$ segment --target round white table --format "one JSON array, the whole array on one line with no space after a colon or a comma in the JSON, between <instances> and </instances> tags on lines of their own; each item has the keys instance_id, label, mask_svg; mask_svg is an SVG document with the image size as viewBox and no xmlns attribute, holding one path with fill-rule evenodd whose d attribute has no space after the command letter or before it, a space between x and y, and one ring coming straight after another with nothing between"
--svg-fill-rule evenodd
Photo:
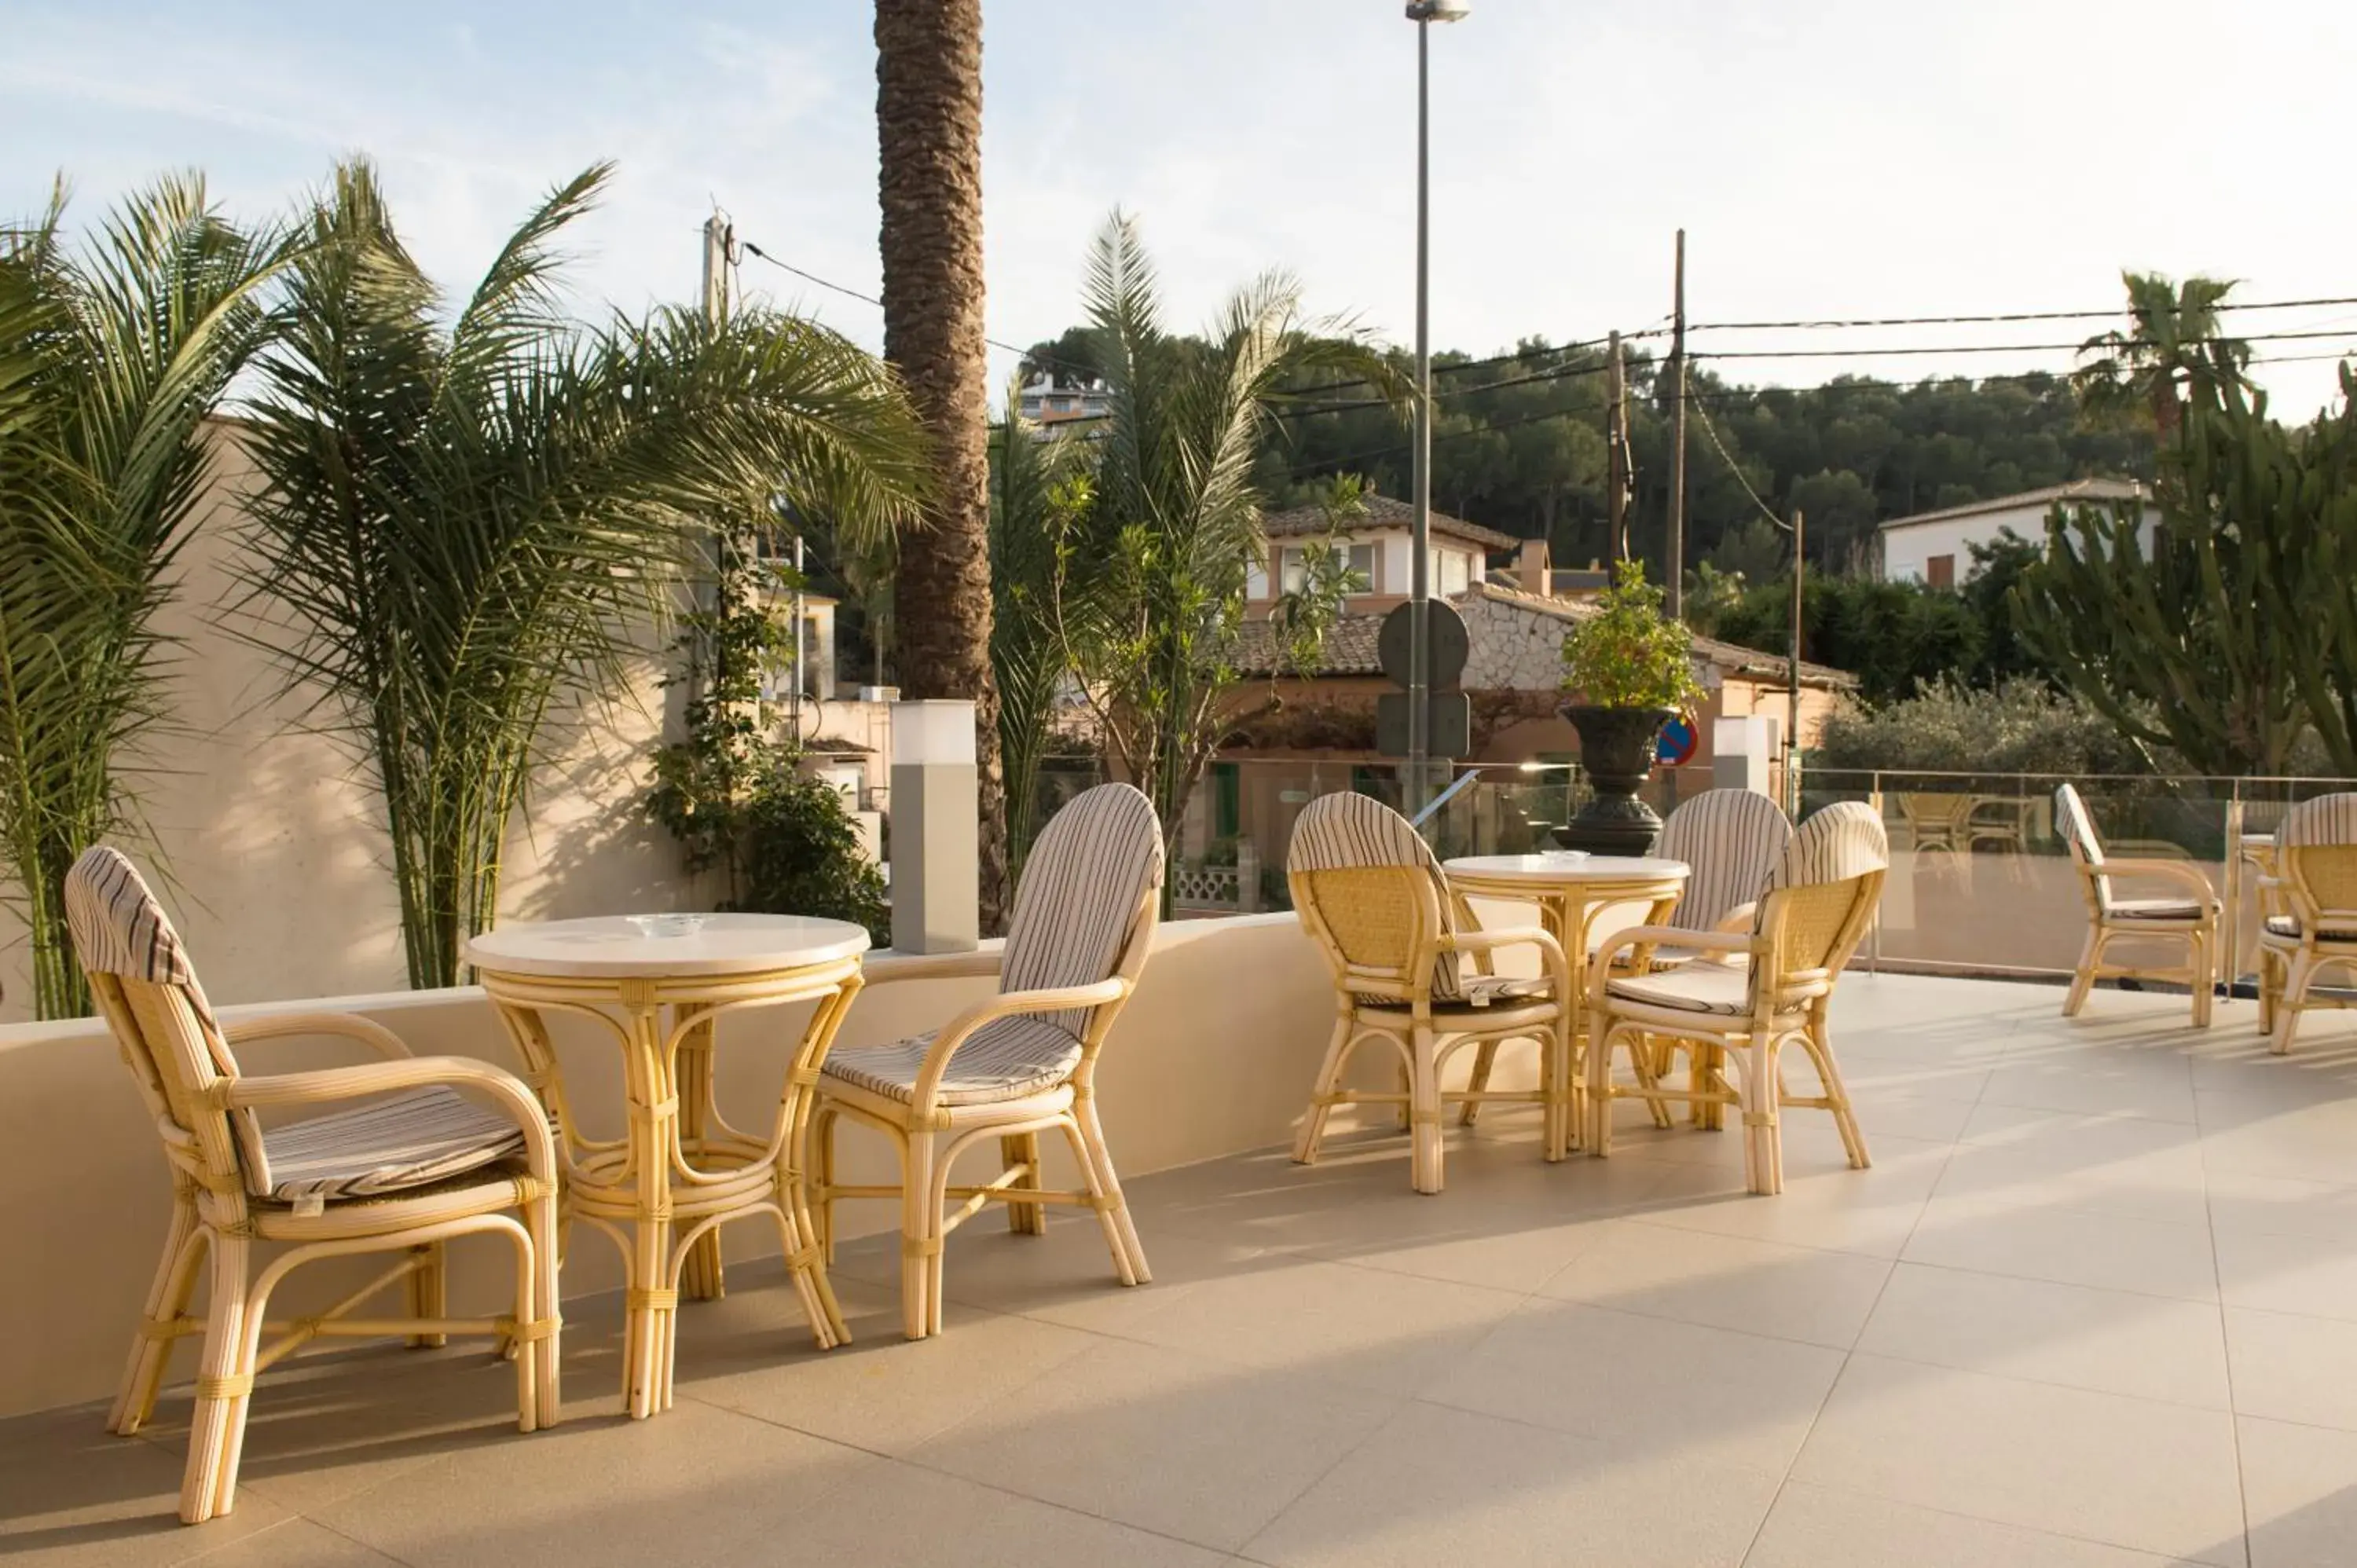
<instances>
[{"instance_id":1,"label":"round white table","mask_svg":"<svg viewBox=\"0 0 2357 1568\"><path fill-rule=\"evenodd\" d=\"M587 1220L616 1240L626 1261L626 1407L640 1419L671 1407L676 1311L680 1297L716 1298L724 1289L717 1228L729 1220L762 1213L779 1224L785 1258L821 1348L848 1339L815 1240L800 1160L819 1069L861 983L861 956L871 944L865 929L849 922L793 916L712 914L694 934L649 935L624 916L507 924L471 939L465 949L557 1128L568 1216ZM807 1001L817 1004L790 1061L773 1127L754 1133L730 1126L714 1104L712 1057L721 1014ZM570 1108L545 1019L554 1013L591 1017L615 1038L625 1062L626 1135L618 1141L584 1136Z\"/></svg>"},{"instance_id":2,"label":"round white table","mask_svg":"<svg viewBox=\"0 0 2357 1568\"><path fill-rule=\"evenodd\" d=\"M1584 1035L1590 929L1598 913L1624 903L1648 905L1644 924L1661 924L1674 909L1691 871L1686 863L1663 858L1555 853L1458 857L1443 863L1452 890L1458 897L1480 897L1532 903L1539 908L1542 926L1559 940L1566 957L1572 994L1565 1003L1575 1053ZM1579 1112L1586 1075L1577 1060L1572 1065L1573 1138L1584 1123ZM1486 1063L1477 1058L1475 1073L1483 1075Z\"/></svg>"}]
</instances>

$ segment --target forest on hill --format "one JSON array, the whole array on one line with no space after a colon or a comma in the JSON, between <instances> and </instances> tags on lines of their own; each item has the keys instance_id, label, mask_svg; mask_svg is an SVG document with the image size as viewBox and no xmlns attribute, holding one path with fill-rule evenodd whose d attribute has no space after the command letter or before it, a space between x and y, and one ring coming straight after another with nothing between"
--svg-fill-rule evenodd
<instances>
[{"instance_id":1,"label":"forest on hill","mask_svg":"<svg viewBox=\"0 0 2357 1568\"><path fill-rule=\"evenodd\" d=\"M1803 510L1812 564L1838 572L1866 572L1876 523L1886 519L2098 475L2150 478L2155 454L2149 431L2084 419L2068 377L2050 373L1897 382L1854 376L1800 389L1733 384L1698 362L1690 373L1687 563L1744 573L1754 584L1776 571L1785 548L1745 487L1781 514ZM1503 356L1435 355L1434 504L1443 511L1523 538L1546 538L1559 564L1609 557L1606 349L1600 345L1558 347L1530 338ZM1255 478L1272 508L1297 503L1334 473L1361 473L1379 494L1410 493L1408 424L1357 384L1299 384L1264 437ZM1671 426L1657 341L1638 340L1625 346L1631 457L1631 546L1659 574L1669 502ZM1094 368L1088 335L1079 328L1034 348L1031 363L1070 379Z\"/></svg>"}]
</instances>

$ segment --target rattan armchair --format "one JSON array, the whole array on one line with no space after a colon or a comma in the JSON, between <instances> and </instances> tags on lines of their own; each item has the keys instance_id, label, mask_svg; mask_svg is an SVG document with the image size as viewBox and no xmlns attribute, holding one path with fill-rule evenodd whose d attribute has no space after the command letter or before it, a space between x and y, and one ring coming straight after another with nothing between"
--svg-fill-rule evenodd
<instances>
[{"instance_id":1,"label":"rattan armchair","mask_svg":"<svg viewBox=\"0 0 2357 1568\"><path fill-rule=\"evenodd\" d=\"M2276 874L2263 884L2263 896L2283 911L2264 918L2259 940L2261 1026L2270 1032L2273 1054L2290 1053L2301 1012L2350 1005L2342 997L2318 997L2313 989L2319 972L2337 965L2357 970L2357 793L2342 792L2322 796L2290 808L2276 832Z\"/></svg>"},{"instance_id":2,"label":"rattan armchair","mask_svg":"<svg viewBox=\"0 0 2357 1568\"><path fill-rule=\"evenodd\" d=\"M2068 847L2086 904L2090 923L2084 947L2062 1008L2065 1018L2078 1015L2093 985L2101 978L2128 978L2185 983L2190 991L2192 1023L2206 1027L2212 1017L2220 905L2206 877L2191 863L2151 858L2123 859L2107 856L2076 787L2065 782L2055 792L2056 828ZM2107 945L2119 939L2182 941L2187 961L2181 969L2103 962ZM2113 882L2121 878L2169 884L2179 890L2169 897L2117 897Z\"/></svg>"},{"instance_id":3,"label":"rattan armchair","mask_svg":"<svg viewBox=\"0 0 2357 1568\"><path fill-rule=\"evenodd\" d=\"M150 1419L177 1339L202 1336L179 1517L194 1524L231 1510L250 1397L258 1373L320 1337L407 1337L413 1345L439 1345L448 1334L493 1336L516 1362L519 1429L554 1425L558 1416L556 1178L552 1134L530 1088L511 1074L472 1058L411 1057L391 1031L359 1016L317 1013L280 1015L226 1030L215 1020L175 930L135 869L115 850L93 847L68 873L65 905L81 963L159 1130L173 1178L174 1208L166 1244L108 1425L131 1435ZM513 1312L495 1318L451 1318L445 1305L445 1245L451 1238L497 1234L513 1245ZM272 1292L294 1268L319 1259L367 1252L398 1253L396 1262L323 1311L285 1323L264 1320ZM231 1045L266 1038L324 1034L350 1037L388 1058L371 1064L259 1077L241 1073ZM395 1283L406 1285L405 1315L368 1318L356 1310ZM365 1101L308 1119L263 1125L257 1111ZM207 1312L189 1313L199 1262L210 1259ZM257 1248L272 1242L286 1248L258 1269Z\"/></svg>"},{"instance_id":4,"label":"rattan armchair","mask_svg":"<svg viewBox=\"0 0 2357 1568\"><path fill-rule=\"evenodd\" d=\"M1790 1105L1831 1111L1852 1167L1865 1168L1870 1159L1835 1059L1827 1025L1827 1008L1841 972L1873 920L1889 860L1885 832L1873 809L1855 801L1827 807L1802 825L1777 866L1749 933L1685 932L1664 927L1639 927L1619 932L1593 976L1587 1072L1587 1147L1598 1157L1610 1154L1613 1100L1634 1093L1647 1100L1681 1099L1707 1107L1706 1126L1730 1103L1743 1112L1747 1183L1754 1194L1776 1194L1783 1187L1781 1112ZM1697 962L1651 975L1616 972L1611 958L1648 944L1674 944L1740 957L1742 967ZM1645 1082L1643 1069L1663 1046L1688 1051L1694 1067L1684 1090ZM1793 1096L1785 1087L1779 1058L1787 1045L1798 1045L1811 1058L1823 1090L1815 1096ZM1616 1089L1612 1074L1615 1051L1623 1047L1641 1069L1637 1089ZM1743 1057L1740 1077L1730 1078L1724 1066L1730 1051Z\"/></svg>"},{"instance_id":5,"label":"rattan armchair","mask_svg":"<svg viewBox=\"0 0 2357 1568\"><path fill-rule=\"evenodd\" d=\"M1418 1193L1438 1193L1444 1185L1442 1120L1447 1107L1511 1100L1542 1106L1544 1157L1560 1161L1571 1144L1576 1118L1570 1056L1568 963L1560 941L1538 927L1480 931L1451 891L1438 862L1407 820L1368 796L1337 792L1314 800L1296 822L1287 865L1289 889L1299 918L1328 961L1336 990L1336 1023L1293 1154L1298 1163L1315 1163L1332 1108L1355 1102L1402 1106L1410 1129L1412 1185ZM1521 1038L1538 1043L1540 1084L1534 1091L1488 1089L1488 1052L1500 1041ZM1377 1038L1394 1047L1405 1087L1396 1091L1344 1090L1342 1080L1357 1047ZM1517 947L1537 949L1543 974L1529 979L1465 972L1464 960ZM1475 1081L1463 1090L1443 1090L1439 1081L1451 1056L1469 1046L1482 1048Z\"/></svg>"},{"instance_id":6,"label":"rattan armchair","mask_svg":"<svg viewBox=\"0 0 2357 1568\"><path fill-rule=\"evenodd\" d=\"M1103 784L1064 806L1037 838L1025 865L1002 951L942 956L870 978L869 987L899 980L998 974L1002 989L936 1031L885 1046L835 1050L823 1066L811 1130L814 1159L811 1195L822 1242L833 1256L835 1201L845 1198L896 1198L901 1203L903 1327L910 1340L942 1331L945 1236L992 1201L1006 1205L1015 1232L1043 1234L1048 1205L1084 1206L1097 1213L1121 1283L1135 1286L1152 1278L1099 1122L1092 1080L1103 1043L1143 972L1157 921L1164 860L1160 827L1148 798L1127 784ZM834 1127L844 1118L883 1133L894 1143L901 1171L898 1187L845 1185L835 1180ZM1053 1129L1070 1141L1085 1190L1043 1189L1039 1133ZM984 1185L950 1186L951 1168L959 1155L986 1138L998 1139L1003 1172Z\"/></svg>"}]
</instances>

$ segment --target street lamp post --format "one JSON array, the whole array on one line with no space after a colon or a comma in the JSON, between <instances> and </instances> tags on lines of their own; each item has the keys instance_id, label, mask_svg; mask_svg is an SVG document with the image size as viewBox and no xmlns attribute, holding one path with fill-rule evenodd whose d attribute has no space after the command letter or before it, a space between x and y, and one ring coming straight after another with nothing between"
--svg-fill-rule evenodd
<instances>
[{"instance_id":1,"label":"street lamp post","mask_svg":"<svg viewBox=\"0 0 2357 1568\"><path fill-rule=\"evenodd\" d=\"M1430 696L1429 582L1430 456L1432 415L1428 328L1429 235L1428 101L1428 24L1462 20L1470 7L1459 0L1408 0L1405 16L1417 25L1418 46L1415 356L1416 406L1413 454L1413 493L1407 777L1405 797L1411 816L1421 811L1430 793Z\"/></svg>"}]
</instances>

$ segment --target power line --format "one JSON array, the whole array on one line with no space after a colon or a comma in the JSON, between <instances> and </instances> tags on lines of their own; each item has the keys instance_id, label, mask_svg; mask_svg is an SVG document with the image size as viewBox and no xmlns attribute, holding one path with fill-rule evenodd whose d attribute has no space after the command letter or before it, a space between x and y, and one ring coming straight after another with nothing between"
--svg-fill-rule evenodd
<instances>
[{"instance_id":1,"label":"power line","mask_svg":"<svg viewBox=\"0 0 2357 1568\"><path fill-rule=\"evenodd\" d=\"M1921 345L1871 348L1697 351L1691 356L1696 360L1730 360L1885 357L1922 355L2082 351L2086 345L2076 343L2040 343L1989 345ZM2256 334L2237 338L2218 337L2182 340L2183 347L2275 341L2309 340L2348 337L2347 328Z\"/></svg>"},{"instance_id":2,"label":"power line","mask_svg":"<svg viewBox=\"0 0 2357 1568\"><path fill-rule=\"evenodd\" d=\"M2133 314L2123 306L2097 310L2022 312L1867 318L1841 318L1705 323L1689 325L1688 331L1852 328L1899 326L1980 324L2060 320L2095 320L2117 318ZM2259 302L2222 301L2213 307L2218 310L2272 310L2357 305L2357 296Z\"/></svg>"}]
</instances>

